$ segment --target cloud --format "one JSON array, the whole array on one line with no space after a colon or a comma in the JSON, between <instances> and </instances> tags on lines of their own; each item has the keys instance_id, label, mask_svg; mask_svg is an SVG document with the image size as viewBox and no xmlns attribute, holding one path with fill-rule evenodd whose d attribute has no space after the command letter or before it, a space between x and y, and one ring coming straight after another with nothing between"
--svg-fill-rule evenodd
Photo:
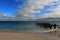
<instances>
[{"instance_id":1,"label":"cloud","mask_svg":"<svg viewBox=\"0 0 60 40\"><path fill-rule=\"evenodd\" d=\"M19 21L21 19L21 20L35 20L35 19L45 18L46 17L47 18L47 17L60 17L58 15L60 15L60 14L59 14L60 13L59 11L60 9L59 9L60 7L58 7L60 5L59 3L60 3L60 0L26 0L24 5L23 5L22 6L20 5L18 6L20 8L19 10L18 9L16 15L15 15L17 18L19 18ZM42 13L42 11L43 11L45 14ZM38 14L39 16L36 15L34 14ZM45 6L48 6L45 8ZM50 11L52 11L51 13ZM41 11L41 10L43 10ZM58 13L59 12L59 13ZM42 14L42 15L41 15Z\"/></svg>"},{"instance_id":2,"label":"cloud","mask_svg":"<svg viewBox=\"0 0 60 40\"><path fill-rule=\"evenodd\" d=\"M14 0L17 2L21 2L19 1L23 2L23 4L18 6L18 8L19 8L14 16L9 16L5 14L0 15L1 19L1 20L5 20L18 21L23 21L34 20L44 18L53 17L57 17L55 18L60 17L60 0ZM2 19L2 17L3 17L3 18Z\"/></svg>"},{"instance_id":3,"label":"cloud","mask_svg":"<svg viewBox=\"0 0 60 40\"><path fill-rule=\"evenodd\" d=\"M16 20L15 16L10 16L6 14L0 13L0 21L16 21Z\"/></svg>"},{"instance_id":4,"label":"cloud","mask_svg":"<svg viewBox=\"0 0 60 40\"><path fill-rule=\"evenodd\" d=\"M38 17L45 18L50 18L48 17L56 18L60 18L60 2L58 6L57 4L57 7L53 9L50 10L54 11L46 14L39 15L41 16Z\"/></svg>"}]
</instances>

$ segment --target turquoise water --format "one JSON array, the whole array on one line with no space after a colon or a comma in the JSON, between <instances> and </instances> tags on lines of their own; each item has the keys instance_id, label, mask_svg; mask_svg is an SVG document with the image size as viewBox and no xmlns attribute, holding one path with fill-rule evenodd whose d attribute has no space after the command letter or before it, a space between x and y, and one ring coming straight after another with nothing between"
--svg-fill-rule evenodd
<instances>
[{"instance_id":1,"label":"turquoise water","mask_svg":"<svg viewBox=\"0 0 60 40\"><path fill-rule=\"evenodd\" d=\"M13 22L15 21L3 21L5 22L0 21L0 29L5 29L18 30L44 30L46 28L36 25L36 22L32 22L24 21L17 22L19 21ZM51 21L48 23L54 23L55 25L55 23L59 25L60 25L60 22L51 22Z\"/></svg>"}]
</instances>

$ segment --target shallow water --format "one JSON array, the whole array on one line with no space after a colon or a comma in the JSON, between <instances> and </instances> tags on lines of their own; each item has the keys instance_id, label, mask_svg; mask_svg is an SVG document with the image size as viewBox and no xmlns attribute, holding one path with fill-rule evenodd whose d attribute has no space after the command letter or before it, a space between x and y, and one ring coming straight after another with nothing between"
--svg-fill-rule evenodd
<instances>
[{"instance_id":1,"label":"shallow water","mask_svg":"<svg viewBox=\"0 0 60 40\"><path fill-rule=\"evenodd\" d=\"M4 29L17 30L45 30L48 29L37 25L36 26L36 22L34 21L0 21L0 29ZM50 21L48 22L52 24L52 23L56 24L55 23L59 25L60 25L60 22L56 21L58 22L54 22Z\"/></svg>"}]
</instances>

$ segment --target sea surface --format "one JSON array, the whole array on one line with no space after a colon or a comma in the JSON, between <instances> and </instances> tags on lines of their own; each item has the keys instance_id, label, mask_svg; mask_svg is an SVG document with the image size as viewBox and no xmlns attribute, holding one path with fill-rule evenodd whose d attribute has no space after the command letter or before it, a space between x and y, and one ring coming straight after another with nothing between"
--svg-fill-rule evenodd
<instances>
[{"instance_id":1,"label":"sea surface","mask_svg":"<svg viewBox=\"0 0 60 40\"><path fill-rule=\"evenodd\" d=\"M4 29L2 30L6 29L15 30L46 30L48 29L37 25L37 23L36 25L37 21L0 21L0 29ZM55 24L60 25L60 22L58 21L47 21L47 23ZM41 22L40 20L39 22Z\"/></svg>"}]
</instances>

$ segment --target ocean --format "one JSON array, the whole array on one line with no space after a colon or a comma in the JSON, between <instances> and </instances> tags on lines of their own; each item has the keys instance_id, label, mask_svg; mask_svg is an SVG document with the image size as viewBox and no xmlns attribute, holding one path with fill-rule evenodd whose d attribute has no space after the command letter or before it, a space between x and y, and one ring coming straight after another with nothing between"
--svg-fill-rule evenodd
<instances>
[{"instance_id":1,"label":"ocean","mask_svg":"<svg viewBox=\"0 0 60 40\"><path fill-rule=\"evenodd\" d=\"M30 30L41 30L39 31L43 30L47 30L48 29L37 25L37 23L36 25L37 21L0 21L0 29L6 30L4 29L16 30L25 30L23 31ZM60 22L58 21L47 21L48 23L60 25ZM40 22L40 21L39 20L39 22Z\"/></svg>"}]
</instances>

